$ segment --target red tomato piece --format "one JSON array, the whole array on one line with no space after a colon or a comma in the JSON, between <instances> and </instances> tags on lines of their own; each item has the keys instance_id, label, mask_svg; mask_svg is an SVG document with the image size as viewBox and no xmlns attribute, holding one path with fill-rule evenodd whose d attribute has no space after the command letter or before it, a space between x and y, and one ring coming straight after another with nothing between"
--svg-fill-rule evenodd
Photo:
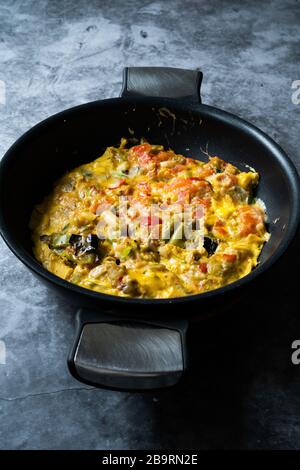
<instances>
[{"instance_id":1,"label":"red tomato piece","mask_svg":"<svg viewBox=\"0 0 300 470\"><path fill-rule=\"evenodd\" d=\"M200 196L198 197L203 197L211 193L211 187L209 183L204 180L194 177L188 178L176 178L171 184L171 189L175 194L180 192L187 191L190 196L195 195Z\"/></svg>"},{"instance_id":2,"label":"red tomato piece","mask_svg":"<svg viewBox=\"0 0 300 470\"><path fill-rule=\"evenodd\" d=\"M237 255L235 254L229 254L225 253L222 255L225 260L226 261L232 263L236 261L237 259Z\"/></svg>"},{"instance_id":3,"label":"red tomato piece","mask_svg":"<svg viewBox=\"0 0 300 470\"><path fill-rule=\"evenodd\" d=\"M200 271L205 274L206 274L208 270L207 267L207 263L205 262L200 262L199 267Z\"/></svg>"},{"instance_id":4,"label":"red tomato piece","mask_svg":"<svg viewBox=\"0 0 300 470\"><path fill-rule=\"evenodd\" d=\"M146 165L150 162L152 161L153 157L150 152L151 152L151 145L147 143L146 143L131 148L131 157L136 158L138 162L142 167Z\"/></svg>"},{"instance_id":5,"label":"red tomato piece","mask_svg":"<svg viewBox=\"0 0 300 470\"><path fill-rule=\"evenodd\" d=\"M239 229L239 235L246 236L250 234L255 234L259 233L263 230L264 226L264 217L263 213L261 209L255 206L246 205L240 208L239 213L238 219L240 231Z\"/></svg>"},{"instance_id":6,"label":"red tomato piece","mask_svg":"<svg viewBox=\"0 0 300 470\"><path fill-rule=\"evenodd\" d=\"M213 230L213 231L222 236L226 236L228 233L224 226L225 225L223 221L221 219L217 219L214 225Z\"/></svg>"},{"instance_id":7,"label":"red tomato piece","mask_svg":"<svg viewBox=\"0 0 300 470\"><path fill-rule=\"evenodd\" d=\"M238 180L236 176L231 174L223 173L219 173L221 174L216 175L216 179L220 186L226 190L233 187L237 185Z\"/></svg>"},{"instance_id":8,"label":"red tomato piece","mask_svg":"<svg viewBox=\"0 0 300 470\"><path fill-rule=\"evenodd\" d=\"M109 189L116 189L123 185L124 184L128 183L126 181L126 179L121 179L117 181L110 186L109 185Z\"/></svg>"},{"instance_id":9,"label":"red tomato piece","mask_svg":"<svg viewBox=\"0 0 300 470\"><path fill-rule=\"evenodd\" d=\"M144 182L140 182L142 183L138 183L138 185L137 185L139 189L141 194L143 195L147 195L147 196L151 195L151 188L149 184L150 183Z\"/></svg>"}]
</instances>

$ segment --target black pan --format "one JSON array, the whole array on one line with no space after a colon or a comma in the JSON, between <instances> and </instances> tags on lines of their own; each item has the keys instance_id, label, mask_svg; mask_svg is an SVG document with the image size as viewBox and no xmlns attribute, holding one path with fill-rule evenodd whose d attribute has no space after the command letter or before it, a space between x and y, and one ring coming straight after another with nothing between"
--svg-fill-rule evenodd
<instances>
[{"instance_id":1,"label":"black pan","mask_svg":"<svg viewBox=\"0 0 300 470\"><path fill-rule=\"evenodd\" d=\"M259 129L237 117L219 109L201 104L200 94L201 72L180 69L147 67L125 69L122 97L93 102L58 113L35 126L21 137L7 152L1 162L0 175L0 224L2 236L15 255L41 279L79 307L76 338L69 360L70 371L80 380L103 386L122 388L149 388L173 385L179 380L186 366L185 337L188 317L201 318L211 312L221 311L237 298L245 296L257 280L262 283L263 274L281 257L294 237L299 223L299 180L295 168L283 150L271 139ZM136 139L144 137L153 144L161 144L187 156L203 160L207 151L231 162L242 170L252 166L262 175L257 195L266 203L269 219L270 240L263 249L259 265L247 276L225 287L203 294L171 299L131 299L97 293L69 283L46 271L34 258L28 223L33 208L51 189L53 182L65 172L100 155L107 146L119 144L121 137L128 137L134 144L132 130Z\"/></svg>"}]
</instances>

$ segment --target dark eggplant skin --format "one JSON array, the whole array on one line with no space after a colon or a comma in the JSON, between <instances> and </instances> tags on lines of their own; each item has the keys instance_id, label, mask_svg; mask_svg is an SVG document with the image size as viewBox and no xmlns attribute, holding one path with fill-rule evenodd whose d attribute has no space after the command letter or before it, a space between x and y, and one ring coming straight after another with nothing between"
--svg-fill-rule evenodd
<instances>
[{"instance_id":1,"label":"dark eggplant skin","mask_svg":"<svg viewBox=\"0 0 300 470\"><path fill-rule=\"evenodd\" d=\"M214 254L218 246L218 242L217 241L212 239L208 237L204 237L204 247L206 250L208 254L208 256L210 256Z\"/></svg>"},{"instance_id":2,"label":"dark eggplant skin","mask_svg":"<svg viewBox=\"0 0 300 470\"><path fill-rule=\"evenodd\" d=\"M86 236L73 234L70 238L70 244L74 247L76 251L76 255L80 256L85 254L96 253L96 252L98 248L98 239L97 235L93 234L90 234Z\"/></svg>"},{"instance_id":3,"label":"dark eggplant skin","mask_svg":"<svg viewBox=\"0 0 300 470\"><path fill-rule=\"evenodd\" d=\"M68 234L60 233L55 233L51 235L42 235L40 238L41 241L47 243L50 249L62 249L68 247L70 244L70 237L72 237Z\"/></svg>"},{"instance_id":4,"label":"dark eggplant skin","mask_svg":"<svg viewBox=\"0 0 300 470\"><path fill-rule=\"evenodd\" d=\"M57 254L61 254L65 258L73 263L88 264L94 263L98 258L98 244L99 240L96 234L88 234L87 236L75 234L55 233L51 235L43 235L40 237L41 241L47 243L50 249L54 250Z\"/></svg>"}]
</instances>

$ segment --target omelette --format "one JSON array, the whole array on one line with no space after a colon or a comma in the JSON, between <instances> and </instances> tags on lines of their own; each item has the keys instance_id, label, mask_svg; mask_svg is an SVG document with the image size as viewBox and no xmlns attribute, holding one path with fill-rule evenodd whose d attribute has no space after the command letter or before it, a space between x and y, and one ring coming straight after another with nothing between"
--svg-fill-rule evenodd
<instances>
[{"instance_id":1,"label":"omelette","mask_svg":"<svg viewBox=\"0 0 300 470\"><path fill-rule=\"evenodd\" d=\"M87 289L115 296L149 298L171 298L203 293L222 287L249 274L258 263L260 253L269 236L266 226L266 209L262 201L253 197L260 177L253 169L242 171L217 156L210 156L207 163L177 154L172 150L145 142L129 148L124 138L119 147L108 147L102 156L67 173L57 181L51 193L33 211L30 223L32 234L34 255L44 268L63 279Z\"/></svg>"}]
</instances>

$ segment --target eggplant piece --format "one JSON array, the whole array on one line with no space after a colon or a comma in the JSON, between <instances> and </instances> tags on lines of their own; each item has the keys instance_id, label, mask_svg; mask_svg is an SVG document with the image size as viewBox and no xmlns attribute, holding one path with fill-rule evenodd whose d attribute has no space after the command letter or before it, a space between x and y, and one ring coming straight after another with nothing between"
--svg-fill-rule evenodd
<instances>
[{"instance_id":1,"label":"eggplant piece","mask_svg":"<svg viewBox=\"0 0 300 470\"><path fill-rule=\"evenodd\" d=\"M206 250L208 254L208 256L210 256L214 254L218 246L218 242L217 241L212 239L208 237L204 237L204 247Z\"/></svg>"},{"instance_id":2,"label":"eggplant piece","mask_svg":"<svg viewBox=\"0 0 300 470\"><path fill-rule=\"evenodd\" d=\"M121 289L123 293L128 295L131 296L137 297L141 294L138 282L136 280L132 279L124 283L124 284Z\"/></svg>"},{"instance_id":3,"label":"eggplant piece","mask_svg":"<svg viewBox=\"0 0 300 470\"><path fill-rule=\"evenodd\" d=\"M81 256L86 254L95 253L97 253L96 252L98 248L98 239L97 235L91 234L90 234L86 236L76 235L71 235L70 240L70 244L75 248L76 254L77 256Z\"/></svg>"},{"instance_id":4,"label":"eggplant piece","mask_svg":"<svg viewBox=\"0 0 300 470\"><path fill-rule=\"evenodd\" d=\"M76 235L72 235L70 239L70 243L72 247L73 247L75 251L75 255L76 259L79 264L93 264L97 260L98 250L98 238L95 234L90 234L86 236Z\"/></svg>"},{"instance_id":5,"label":"eggplant piece","mask_svg":"<svg viewBox=\"0 0 300 470\"><path fill-rule=\"evenodd\" d=\"M97 259L98 251L98 238L95 234L90 234L86 236L74 234L65 234L58 233L47 236L49 235L44 235L39 238L43 241L48 244L49 248L56 251L64 257L70 258L71 262L77 262L80 264L90 264L94 263Z\"/></svg>"},{"instance_id":6,"label":"eggplant piece","mask_svg":"<svg viewBox=\"0 0 300 470\"><path fill-rule=\"evenodd\" d=\"M41 235L40 237L40 241L41 241L48 244L49 245L51 241L51 236L49 235Z\"/></svg>"},{"instance_id":7,"label":"eggplant piece","mask_svg":"<svg viewBox=\"0 0 300 470\"><path fill-rule=\"evenodd\" d=\"M70 245L69 244L70 240L70 236L69 234L55 233L56 234L48 235L42 235L39 240L46 242L51 249L61 249L65 248Z\"/></svg>"},{"instance_id":8,"label":"eggplant piece","mask_svg":"<svg viewBox=\"0 0 300 470\"><path fill-rule=\"evenodd\" d=\"M82 237L81 235L72 234L70 237L70 243L72 246L76 246L81 241Z\"/></svg>"}]
</instances>

